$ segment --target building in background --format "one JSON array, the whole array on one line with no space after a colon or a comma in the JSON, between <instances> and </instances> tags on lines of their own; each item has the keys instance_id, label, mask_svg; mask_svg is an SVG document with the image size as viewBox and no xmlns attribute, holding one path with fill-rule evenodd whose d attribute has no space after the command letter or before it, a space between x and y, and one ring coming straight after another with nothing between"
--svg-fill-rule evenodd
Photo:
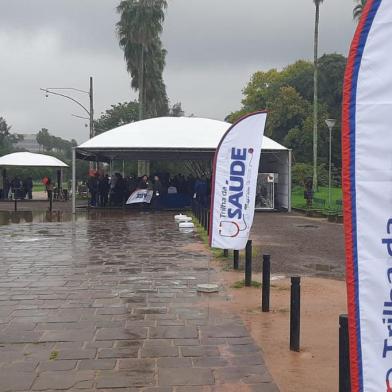
<instances>
[{"instance_id":1,"label":"building in background","mask_svg":"<svg viewBox=\"0 0 392 392\"><path fill-rule=\"evenodd\" d=\"M17 135L21 136L19 140L14 144L15 149L28 151L34 153L42 152L43 148L38 142L37 139L37 135L35 134L19 134Z\"/></svg>"}]
</instances>

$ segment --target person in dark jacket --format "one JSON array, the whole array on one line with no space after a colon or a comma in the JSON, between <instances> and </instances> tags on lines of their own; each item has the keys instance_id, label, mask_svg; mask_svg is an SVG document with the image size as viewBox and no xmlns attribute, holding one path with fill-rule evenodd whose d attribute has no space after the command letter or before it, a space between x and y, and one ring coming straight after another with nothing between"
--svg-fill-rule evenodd
<instances>
[{"instance_id":1,"label":"person in dark jacket","mask_svg":"<svg viewBox=\"0 0 392 392\"><path fill-rule=\"evenodd\" d=\"M27 177L23 182L23 186L24 194L25 198L27 196L29 200L32 200L32 198L33 182L32 177Z\"/></svg>"},{"instance_id":2,"label":"person in dark jacket","mask_svg":"<svg viewBox=\"0 0 392 392\"><path fill-rule=\"evenodd\" d=\"M160 210L161 208L161 199L163 191L163 187L159 177L155 175L153 185L153 194L151 202L152 208L155 210Z\"/></svg>"},{"instance_id":3,"label":"person in dark jacket","mask_svg":"<svg viewBox=\"0 0 392 392\"><path fill-rule=\"evenodd\" d=\"M105 207L108 203L108 197L110 188L109 179L108 175L103 176L102 174L98 179L98 205L101 207Z\"/></svg>"},{"instance_id":4,"label":"person in dark jacket","mask_svg":"<svg viewBox=\"0 0 392 392\"><path fill-rule=\"evenodd\" d=\"M148 180L148 176L147 175L143 175L140 181L139 181L137 189L148 189L150 188L150 184Z\"/></svg>"},{"instance_id":5,"label":"person in dark jacket","mask_svg":"<svg viewBox=\"0 0 392 392\"><path fill-rule=\"evenodd\" d=\"M95 206L97 205L98 185L98 179L96 174L89 176L87 183L87 185L90 195L90 206Z\"/></svg>"}]
</instances>

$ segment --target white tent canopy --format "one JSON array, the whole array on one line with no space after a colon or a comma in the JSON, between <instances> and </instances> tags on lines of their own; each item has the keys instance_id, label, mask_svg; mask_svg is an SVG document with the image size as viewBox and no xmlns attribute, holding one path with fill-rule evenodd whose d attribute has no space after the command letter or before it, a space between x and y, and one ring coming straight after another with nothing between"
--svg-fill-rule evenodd
<instances>
[{"instance_id":1,"label":"white tent canopy","mask_svg":"<svg viewBox=\"0 0 392 392\"><path fill-rule=\"evenodd\" d=\"M49 167L62 168L69 166L57 158L50 156L46 155L27 152L16 152L0 157L0 167L9 167L13 166L22 167Z\"/></svg>"},{"instance_id":2,"label":"white tent canopy","mask_svg":"<svg viewBox=\"0 0 392 392\"><path fill-rule=\"evenodd\" d=\"M203 118L187 117L160 117L127 124L103 133L76 147L73 157L73 176L75 180L75 158L103 162L110 162L114 160L181 160L185 161L212 160L219 143L231 124L226 122ZM262 150L260 173L279 173L276 196L279 207L291 210L291 150L264 136ZM74 201L73 210L75 210L75 199Z\"/></svg>"},{"instance_id":3,"label":"white tent canopy","mask_svg":"<svg viewBox=\"0 0 392 392\"><path fill-rule=\"evenodd\" d=\"M102 161L113 159L201 159L212 157L221 139L231 124L226 122L203 118L187 117L160 117L127 124L101 134L91 139L77 147L77 157L83 159L91 159L96 158ZM288 149L267 137L263 138L263 150L276 151L283 151ZM171 153L170 157L167 153Z\"/></svg>"}]
</instances>

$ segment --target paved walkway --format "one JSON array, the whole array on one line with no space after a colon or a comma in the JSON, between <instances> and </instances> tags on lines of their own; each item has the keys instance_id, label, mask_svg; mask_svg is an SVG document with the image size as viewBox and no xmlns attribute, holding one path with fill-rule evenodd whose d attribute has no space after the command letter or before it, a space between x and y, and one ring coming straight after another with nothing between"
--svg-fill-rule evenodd
<instances>
[{"instance_id":1,"label":"paved walkway","mask_svg":"<svg viewBox=\"0 0 392 392\"><path fill-rule=\"evenodd\" d=\"M84 390L146 392L250 391L278 392L265 366L261 353L236 315L222 313L214 309L219 309L219 301L229 300L224 292L212 297L200 296L195 289L196 284L207 281L208 255L200 251L200 243L195 235L179 234L171 213L121 215L90 213L90 219L79 218L76 222L14 224L0 227L1 248L0 259L0 391Z\"/></svg>"}]
</instances>

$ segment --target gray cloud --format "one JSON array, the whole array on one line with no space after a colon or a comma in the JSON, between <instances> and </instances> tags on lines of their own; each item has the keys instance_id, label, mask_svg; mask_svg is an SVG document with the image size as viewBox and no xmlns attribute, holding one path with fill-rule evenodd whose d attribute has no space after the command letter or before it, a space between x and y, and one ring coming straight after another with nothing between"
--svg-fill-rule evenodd
<instances>
[{"instance_id":1,"label":"gray cloud","mask_svg":"<svg viewBox=\"0 0 392 392\"><path fill-rule=\"evenodd\" d=\"M71 117L71 113L82 114L73 103L56 97L44 98L38 88L55 86L88 88L88 76L94 75L96 115L114 103L135 98L136 94L131 89L122 54L117 42L115 27L118 16L115 10L119 0L0 0L0 50L2 54L0 77L0 115L5 116L15 131L34 132L45 126L55 134L80 141L87 139L88 130L84 127L84 121ZM172 102L181 101L187 113L221 119L229 112L240 107L242 89L254 71L274 67L279 68L300 58L312 59L314 6L312 0L240 0L170 0L163 35L163 42L168 51L165 79ZM352 17L353 2L349 0L326 0L321 8L320 43L320 53L336 52L346 54L355 26ZM80 99L87 104L87 97L80 95Z\"/></svg>"}]
</instances>

